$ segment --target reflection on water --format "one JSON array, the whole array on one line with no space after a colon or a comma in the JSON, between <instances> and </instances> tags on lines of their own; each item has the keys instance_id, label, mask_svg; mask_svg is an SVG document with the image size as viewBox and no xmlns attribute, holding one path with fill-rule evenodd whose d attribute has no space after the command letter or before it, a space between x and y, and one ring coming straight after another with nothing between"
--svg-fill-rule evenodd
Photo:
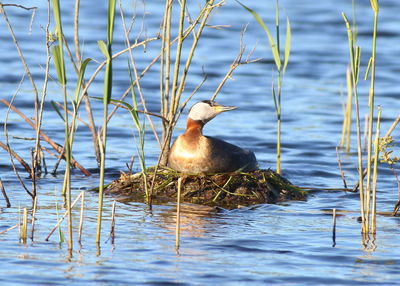
<instances>
[{"instance_id":1,"label":"reflection on water","mask_svg":"<svg viewBox=\"0 0 400 286\"><path fill-rule=\"evenodd\" d=\"M215 208L207 206L201 206L193 204L187 203L182 203L180 209L180 235L183 237L204 237L204 233L208 224L213 221L212 218L216 216L219 211ZM176 207L172 207L166 209L160 213L160 217L162 220L158 226L168 229L171 233L171 234L175 234L176 222Z\"/></svg>"},{"instance_id":2,"label":"reflection on water","mask_svg":"<svg viewBox=\"0 0 400 286\"><path fill-rule=\"evenodd\" d=\"M18 243L19 235L17 228L0 235L0 284L5 285L64 285L68 284L81 285L99 284L110 285L202 285L211 283L218 285L321 284L342 285L353 284L382 285L397 284L400 252L398 247L399 219L381 214L377 219L377 236L364 241L360 234L358 194L339 192L317 192L310 194L308 202L288 202L278 205L264 205L228 211L186 204L182 205L180 252L175 252L175 204L156 206L151 210L141 203L117 203L115 244L106 241L110 231L112 197L105 197L103 232L99 255L95 242L97 207L97 193L87 192L82 244L75 243L73 253L69 256L65 242L60 244L58 232L47 243L44 239L57 221L56 200L59 205L62 181L62 165L59 174L45 176L39 180L39 196L35 237L25 245ZM342 117L341 94L346 84L345 76L348 60L347 36L340 12L351 15L351 1L280 1L292 23L292 51L282 94L282 166L284 175L297 185L325 188L343 187L336 161L335 147L340 139ZM218 137L255 152L262 168L275 167L275 114L270 92L272 69L270 52L264 33L249 14L245 13L233 2L229 2L212 17L213 25L230 25L223 30L208 29L195 57L185 96L203 79L202 70L210 76L193 101L209 99L238 52L240 32L243 25L249 23L244 40L247 47L257 46L253 56L264 60L254 64L240 67L218 96L220 104L237 105L238 109L212 121L204 129L205 134ZM378 39L376 101L383 109L382 131L386 130L398 114L399 106L397 100L400 46L395 44L399 37L398 22L399 6L396 0L381 1ZM23 4L39 7L31 34L28 30L30 20L26 13L14 8L7 9L17 37L38 86L42 86L45 61L43 27L46 20L46 1L28 1ZM107 167L107 181L115 180L136 152L131 120L126 112L120 111L110 122ZM0 232L18 223L19 209L31 208L31 202L17 180L9 163L8 155L0 149L0 175L13 206L6 209L4 199L0 199ZM102 61L103 57L97 46L97 41L105 38L105 3L94 5L89 1L81 1L81 38L84 55ZM9 101L22 76L23 69L4 22L0 20L0 95ZM97 168L88 129L83 124L77 131L74 157L94 175L85 178L77 171L73 172L72 186L75 197L82 190L90 189L98 184ZM34 138L35 134L18 115L11 111L8 122L10 145L29 163L31 142L19 138ZM372 13L368 2L357 1L358 40L363 49L361 63L364 69L368 61L372 22ZM378 189L378 211L390 212L397 200L397 184L387 166L381 166ZM146 15L147 34L151 36L158 31L163 5L155 1L146 1L146 7L137 2L138 16ZM151 112L159 109L158 70L154 67L141 82ZM43 129L55 142L63 143L62 121L47 102ZM126 58L120 57L115 63L113 96L118 99L130 84L126 68ZM33 91L27 80L22 86L14 104L29 117L33 116ZM341 156L347 183L351 186L356 180L355 141L352 152ZM138 69L143 70L158 52L158 43L151 43L146 50L135 53ZM148 166L157 162L158 149L151 131L146 132L146 153ZM251 5L272 26L273 6L268 1L252 1ZM360 80L361 116L366 112L368 83ZM50 80L48 100L61 100L59 86ZM124 48L124 39L121 27L117 20L115 51ZM336 230L336 246L332 247L332 211L335 207L338 211ZM72 5L64 5L66 27L72 27ZM102 82L95 81L90 91L90 96L102 96ZM78 230L79 212L78 205L73 211L73 225L75 236ZM101 102L93 101L95 118L100 118L102 113ZM4 125L6 108L0 104L0 128ZM185 114L177 127L175 137L185 126ZM49 168L54 166L56 158L46 154ZM22 179L30 186L30 180L21 168ZM400 134L396 130L392 135L397 142ZM4 134L0 131L0 141L5 142ZM88 65L89 75L95 67ZM83 109L80 116L87 121ZM69 38L73 31L65 30ZM127 10L133 11L126 0ZM140 168L136 161L133 168ZM162 123L155 121L157 128Z\"/></svg>"}]
</instances>

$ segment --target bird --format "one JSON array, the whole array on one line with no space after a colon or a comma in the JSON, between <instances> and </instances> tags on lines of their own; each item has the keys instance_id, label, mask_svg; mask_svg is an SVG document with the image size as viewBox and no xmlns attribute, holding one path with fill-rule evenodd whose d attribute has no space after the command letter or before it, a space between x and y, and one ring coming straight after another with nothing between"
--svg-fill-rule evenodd
<instances>
[{"instance_id":1,"label":"bird","mask_svg":"<svg viewBox=\"0 0 400 286\"><path fill-rule=\"evenodd\" d=\"M186 129L184 133L177 137L172 146L168 158L168 167L185 174L218 173L226 173L238 171L245 172L253 171L258 169L258 163L254 153L214 137L207 136L203 135L203 129L204 125L215 117L220 113L236 109L238 107L232 106L225 106L210 100L204 100L194 104L189 110Z\"/></svg>"}]
</instances>

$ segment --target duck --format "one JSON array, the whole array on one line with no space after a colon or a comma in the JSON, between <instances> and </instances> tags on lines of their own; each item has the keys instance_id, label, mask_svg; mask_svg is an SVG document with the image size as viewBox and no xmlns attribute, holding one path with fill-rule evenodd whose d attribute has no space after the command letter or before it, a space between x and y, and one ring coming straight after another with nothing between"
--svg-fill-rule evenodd
<instances>
[{"instance_id":1,"label":"duck","mask_svg":"<svg viewBox=\"0 0 400 286\"><path fill-rule=\"evenodd\" d=\"M185 133L178 136L171 147L168 159L168 166L178 172L189 174L214 173L245 172L253 171L258 169L258 163L254 153L214 137L203 135L203 128L205 124L221 113L236 109L238 107L232 106L225 106L210 100L204 100L194 104L190 109L188 114Z\"/></svg>"}]
</instances>

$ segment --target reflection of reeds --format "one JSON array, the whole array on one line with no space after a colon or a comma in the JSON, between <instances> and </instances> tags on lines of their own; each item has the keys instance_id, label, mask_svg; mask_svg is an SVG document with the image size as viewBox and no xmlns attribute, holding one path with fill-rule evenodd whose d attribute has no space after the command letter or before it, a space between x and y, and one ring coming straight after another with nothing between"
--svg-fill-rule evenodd
<instances>
[{"instance_id":1,"label":"reflection of reeds","mask_svg":"<svg viewBox=\"0 0 400 286\"><path fill-rule=\"evenodd\" d=\"M178 250L180 245L180 216L181 198L182 179L182 177L181 176L178 180L178 184L177 188L178 188L177 196L177 200L176 219L175 238L176 238L175 243L176 250Z\"/></svg>"}]
</instances>

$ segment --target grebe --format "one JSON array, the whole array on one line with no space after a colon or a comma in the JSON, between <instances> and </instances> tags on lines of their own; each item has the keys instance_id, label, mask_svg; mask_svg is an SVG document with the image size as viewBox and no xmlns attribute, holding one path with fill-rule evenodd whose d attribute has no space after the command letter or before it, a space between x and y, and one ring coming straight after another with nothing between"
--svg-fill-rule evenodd
<instances>
[{"instance_id":1,"label":"grebe","mask_svg":"<svg viewBox=\"0 0 400 286\"><path fill-rule=\"evenodd\" d=\"M258 169L258 164L254 153L219 139L203 135L202 130L205 124L219 114L226 111L237 109L233 106L224 106L212 101L207 100L195 103L189 111L187 123L186 131L176 139L171 148L169 155L168 167L180 172L193 174L202 173L219 173L239 171L247 172Z\"/></svg>"}]
</instances>

